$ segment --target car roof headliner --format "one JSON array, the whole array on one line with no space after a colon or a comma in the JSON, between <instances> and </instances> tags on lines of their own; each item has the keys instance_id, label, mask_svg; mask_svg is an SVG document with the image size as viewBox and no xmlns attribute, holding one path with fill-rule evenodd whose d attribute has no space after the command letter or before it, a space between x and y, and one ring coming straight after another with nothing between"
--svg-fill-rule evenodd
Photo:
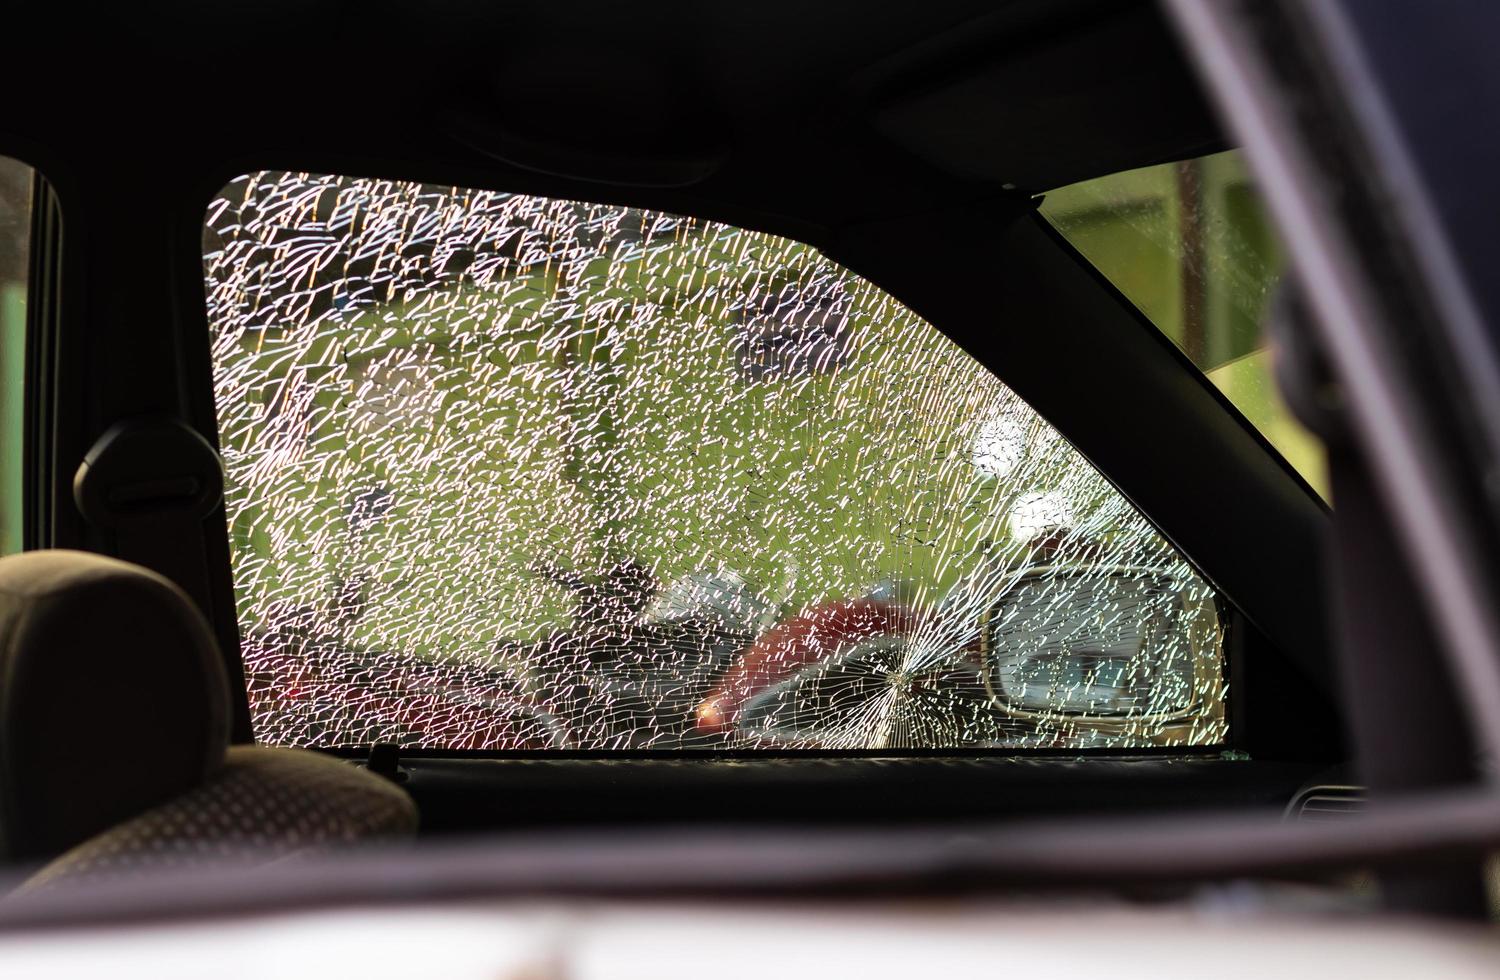
<instances>
[{"instance_id":1,"label":"car roof headliner","mask_svg":"<svg viewBox=\"0 0 1500 980\"><path fill-rule=\"evenodd\" d=\"M872 4L865 0L766 0L738 5L666 0L643 6L593 0L488 3L477 1L226 0L103 7L64 0L24 15L32 42L7 59L13 93L59 79L45 99L23 101L0 122L0 149L27 158L32 148L88 147L99 166L133 153L175 161L180 172L202 163L312 167L329 160L370 175L443 177L531 172L586 186L675 188L680 196L824 227L1008 193L1025 194L1113 171L1201 153L1222 145L1218 132L1164 23L1150 4L1109 0L930 0L917 4Z\"/></svg>"}]
</instances>

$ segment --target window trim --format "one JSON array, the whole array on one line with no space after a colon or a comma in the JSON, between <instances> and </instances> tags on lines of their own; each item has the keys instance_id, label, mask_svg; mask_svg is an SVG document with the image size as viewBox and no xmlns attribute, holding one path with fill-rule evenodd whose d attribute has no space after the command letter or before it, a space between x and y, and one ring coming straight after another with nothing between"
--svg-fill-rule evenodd
<instances>
[{"instance_id":1,"label":"window trim","mask_svg":"<svg viewBox=\"0 0 1500 980\"><path fill-rule=\"evenodd\" d=\"M23 550L53 547L57 473L55 433L58 427L57 381L63 251L63 218L60 198L40 169L34 169L32 185L31 231L25 338L25 372L23 384Z\"/></svg>"}]
</instances>

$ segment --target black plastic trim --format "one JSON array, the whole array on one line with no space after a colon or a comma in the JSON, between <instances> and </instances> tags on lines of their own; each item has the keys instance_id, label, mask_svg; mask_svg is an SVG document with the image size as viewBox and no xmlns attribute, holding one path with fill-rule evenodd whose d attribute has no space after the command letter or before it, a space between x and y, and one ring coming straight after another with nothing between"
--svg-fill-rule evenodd
<instances>
[{"instance_id":1,"label":"black plastic trim","mask_svg":"<svg viewBox=\"0 0 1500 980\"><path fill-rule=\"evenodd\" d=\"M23 384L23 550L33 550L49 546L52 538L52 518L56 497L53 435L58 406L55 400L59 311L63 296L61 279L63 248L62 210L58 197L40 170L35 170L33 180L26 323L24 345L26 363Z\"/></svg>"}]
</instances>

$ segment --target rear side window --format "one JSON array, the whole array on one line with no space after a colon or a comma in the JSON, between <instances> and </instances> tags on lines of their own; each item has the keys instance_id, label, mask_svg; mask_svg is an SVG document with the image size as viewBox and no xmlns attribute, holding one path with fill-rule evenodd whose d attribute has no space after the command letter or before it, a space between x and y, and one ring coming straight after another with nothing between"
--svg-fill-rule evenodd
<instances>
[{"instance_id":1,"label":"rear side window","mask_svg":"<svg viewBox=\"0 0 1500 980\"><path fill-rule=\"evenodd\" d=\"M1223 637L1215 592L1077 452L988 370L889 296L796 241L670 214L496 192L345 177L263 171L234 180L210 206L204 234L205 271L236 593L256 736L269 744L503 750L841 750L1091 748L1219 745L1226 736Z\"/></svg>"},{"instance_id":2,"label":"rear side window","mask_svg":"<svg viewBox=\"0 0 1500 980\"><path fill-rule=\"evenodd\" d=\"M1271 355L1262 327L1267 305L1285 266L1269 221L1238 151L1226 152L1109 175L1047 192L1041 213L1154 324L1161 330L1315 490L1327 497L1326 464L1322 444L1291 415L1272 378Z\"/></svg>"},{"instance_id":3,"label":"rear side window","mask_svg":"<svg viewBox=\"0 0 1500 980\"><path fill-rule=\"evenodd\" d=\"M0 157L0 554L14 553L22 549L23 437L23 390L25 367L26 302L28 289L33 168L10 158Z\"/></svg>"}]
</instances>

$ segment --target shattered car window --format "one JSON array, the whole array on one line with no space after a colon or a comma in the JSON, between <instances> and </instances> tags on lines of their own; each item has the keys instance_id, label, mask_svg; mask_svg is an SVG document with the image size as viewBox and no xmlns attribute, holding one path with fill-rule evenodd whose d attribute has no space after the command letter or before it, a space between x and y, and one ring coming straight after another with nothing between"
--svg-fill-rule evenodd
<instances>
[{"instance_id":1,"label":"shattered car window","mask_svg":"<svg viewBox=\"0 0 1500 980\"><path fill-rule=\"evenodd\" d=\"M206 282L235 586L256 736L269 744L503 750L1090 748L1217 745L1226 737L1223 638L1215 592L1076 451L982 365L884 292L795 241L671 214L505 193L348 177L262 172L235 179L210 206L204 234Z\"/></svg>"}]
</instances>

